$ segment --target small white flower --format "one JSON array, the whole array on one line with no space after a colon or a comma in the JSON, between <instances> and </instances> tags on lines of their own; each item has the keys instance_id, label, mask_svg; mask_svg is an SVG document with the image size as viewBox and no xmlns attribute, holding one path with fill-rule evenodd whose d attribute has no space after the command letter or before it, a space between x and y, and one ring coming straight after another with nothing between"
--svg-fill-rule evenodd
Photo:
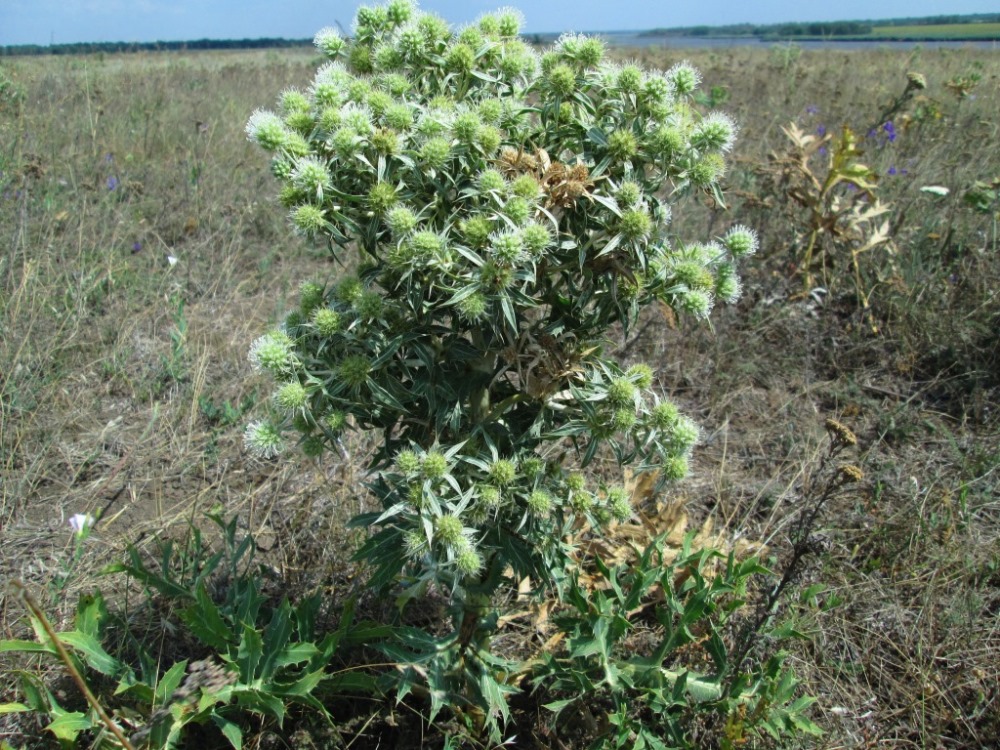
<instances>
[{"instance_id":1,"label":"small white flower","mask_svg":"<svg viewBox=\"0 0 1000 750\"><path fill-rule=\"evenodd\" d=\"M69 518L68 522L75 535L82 538L87 536L94 523L96 522L96 518L90 514L78 513Z\"/></svg>"},{"instance_id":2,"label":"small white flower","mask_svg":"<svg viewBox=\"0 0 1000 750\"><path fill-rule=\"evenodd\" d=\"M166 259L170 267L172 267L176 265L178 261L177 257L170 255L166 255Z\"/></svg>"}]
</instances>

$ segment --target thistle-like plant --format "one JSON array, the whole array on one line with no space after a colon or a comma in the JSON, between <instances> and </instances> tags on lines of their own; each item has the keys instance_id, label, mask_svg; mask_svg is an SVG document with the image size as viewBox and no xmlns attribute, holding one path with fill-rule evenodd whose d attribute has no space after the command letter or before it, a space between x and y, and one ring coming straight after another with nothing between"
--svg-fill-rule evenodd
<instances>
[{"instance_id":1,"label":"thistle-like plant","mask_svg":"<svg viewBox=\"0 0 1000 750\"><path fill-rule=\"evenodd\" d=\"M695 424L653 389L653 370L645 364L623 369L605 349L612 325L628 333L646 306L661 302L680 314L704 319L717 301L739 297L738 261L756 250L755 232L738 226L715 240L686 244L668 236L672 198L690 190L716 195L738 127L723 113L701 114L693 102L700 75L686 62L663 72L607 61L601 40L568 34L542 55L520 40L521 14L504 9L458 31L406 0L384 5L359 9L351 40L325 28L315 41L328 58L306 91L287 90L275 111L257 111L246 126L249 137L272 155L272 171L282 184L280 197L296 230L325 244L348 269L338 279L302 285L300 307L252 346L251 361L275 379L274 422L255 422L246 432L246 447L265 457L280 450L294 433L308 456L340 451L340 433L351 426L380 433L369 486L381 509L354 519L373 533L358 555L373 566L373 587L396 586L402 603L431 587L450 593L456 612L454 633L434 649L467 666L487 658L493 594L504 584L529 578L542 588L564 579L567 532L583 524L596 529L633 512L622 489L593 482L584 471L600 450L640 472L658 468L667 479L682 478L699 433ZM474 692L489 704L496 693L478 677Z\"/></svg>"}]
</instances>

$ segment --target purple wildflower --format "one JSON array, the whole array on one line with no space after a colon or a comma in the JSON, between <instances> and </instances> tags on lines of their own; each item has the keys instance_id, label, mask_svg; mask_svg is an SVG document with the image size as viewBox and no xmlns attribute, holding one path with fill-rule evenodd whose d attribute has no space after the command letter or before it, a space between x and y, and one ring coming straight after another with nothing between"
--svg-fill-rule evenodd
<instances>
[{"instance_id":1,"label":"purple wildflower","mask_svg":"<svg viewBox=\"0 0 1000 750\"><path fill-rule=\"evenodd\" d=\"M106 187L108 191L112 191L116 190L119 185L119 179L113 175L108 177L106 183Z\"/></svg>"},{"instance_id":2,"label":"purple wildflower","mask_svg":"<svg viewBox=\"0 0 1000 750\"><path fill-rule=\"evenodd\" d=\"M805 110L807 114L814 115L819 113L819 108L815 105L808 105Z\"/></svg>"},{"instance_id":3,"label":"purple wildflower","mask_svg":"<svg viewBox=\"0 0 1000 750\"><path fill-rule=\"evenodd\" d=\"M821 146L817 151L818 154L822 156L826 156L828 154L828 150L826 146Z\"/></svg>"},{"instance_id":4,"label":"purple wildflower","mask_svg":"<svg viewBox=\"0 0 1000 750\"><path fill-rule=\"evenodd\" d=\"M824 124L819 124L816 129L816 133L821 137L826 135L827 130Z\"/></svg>"},{"instance_id":5,"label":"purple wildflower","mask_svg":"<svg viewBox=\"0 0 1000 750\"><path fill-rule=\"evenodd\" d=\"M132 246L132 250L133 254L136 253L140 252L142 248L142 243L138 240L134 242Z\"/></svg>"},{"instance_id":6,"label":"purple wildflower","mask_svg":"<svg viewBox=\"0 0 1000 750\"><path fill-rule=\"evenodd\" d=\"M893 122L890 120L883 124L882 129L886 135L889 142L895 142L897 134L896 133Z\"/></svg>"}]
</instances>

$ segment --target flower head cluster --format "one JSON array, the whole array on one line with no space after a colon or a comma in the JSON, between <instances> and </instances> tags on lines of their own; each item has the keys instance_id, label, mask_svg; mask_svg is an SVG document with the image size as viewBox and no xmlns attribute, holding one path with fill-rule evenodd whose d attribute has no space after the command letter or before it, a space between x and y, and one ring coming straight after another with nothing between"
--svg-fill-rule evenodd
<instances>
[{"instance_id":1,"label":"flower head cluster","mask_svg":"<svg viewBox=\"0 0 1000 750\"><path fill-rule=\"evenodd\" d=\"M606 358L602 344L608 328L635 326L645 305L663 304L699 319L740 296L739 261L757 251L757 235L738 225L714 241L685 243L670 235L671 201L688 190L717 194L739 128L726 114L698 110L698 70L685 61L664 72L607 60L602 40L567 34L541 56L519 38L524 20L516 10L502 9L458 30L406 0L359 8L350 39L329 27L316 34L315 45L326 58L307 87L283 91L273 112L256 111L247 123L247 137L268 153L294 231L325 244L338 257L357 251L351 274L301 286L300 301L281 328L257 339L249 355L254 368L275 379L270 421L253 422L243 436L248 451L269 458L283 448L285 431L294 431L307 456L344 449L339 440L347 427L380 431L384 438L372 462L375 491L383 505L377 547L400 552L371 558L388 581L411 565L454 589L479 578L511 549L510 528L524 559L557 559L559 531L584 516L593 528L632 516L632 499L623 489L590 483L585 466L605 447L621 462L677 479L685 475L698 434L697 426L656 393L654 371L644 364L625 369ZM581 449L574 468L547 459L546 442L564 439Z\"/></svg>"}]
</instances>

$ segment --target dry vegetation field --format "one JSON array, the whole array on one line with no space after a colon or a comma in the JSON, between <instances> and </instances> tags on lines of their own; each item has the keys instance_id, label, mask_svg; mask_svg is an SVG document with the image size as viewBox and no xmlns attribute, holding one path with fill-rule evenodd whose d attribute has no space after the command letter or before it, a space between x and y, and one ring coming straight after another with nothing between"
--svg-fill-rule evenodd
<instances>
[{"instance_id":1,"label":"dry vegetation field","mask_svg":"<svg viewBox=\"0 0 1000 750\"><path fill-rule=\"evenodd\" d=\"M765 543L779 570L795 520L813 498L811 481L826 443L824 420L837 419L858 435L852 458L865 477L824 510L810 538L809 563L784 611L803 634L791 656L806 692L819 698L812 716L826 731L815 747L958 748L994 746L1000 733L1000 170L1000 58L992 51L963 49L802 52L787 48L690 52L707 85L705 95L742 125L725 208L696 197L676 210L674 229L698 239L738 221L759 228L763 250L746 268L744 299L715 313L712 329L651 317L632 339L615 341L623 359L653 362L658 384L703 424L691 478L674 487L693 528L709 520L723 539ZM245 140L244 120L289 85L307 85L317 62L307 51L2 60L0 74L0 578L22 580L58 627L71 622L79 594L99 585L114 597L117 579L97 575L131 543L146 551L157 534L183 542L214 508L255 534L274 588L298 597L320 590L334 606L364 576L348 559L358 538L343 523L363 505L359 458L369 449L364 433L347 440L352 459L318 464L296 457L257 462L242 452L242 425L265 407L269 388L250 371L247 346L286 310L301 281L334 278L341 270L289 230L264 158ZM845 125L851 127L873 179L870 198L857 203L846 188L809 213ZM26 668L45 675L62 695L73 691L52 662L0 653L0 702L19 700L17 675ZM246 747L341 747L293 721L261 730ZM0 715L0 745L21 748L57 747L33 718ZM0 638L26 637L24 610L11 596L0 601ZM134 627L170 646L169 612L138 612ZM76 546L67 519L82 512L101 516L87 542ZM358 747L377 746L376 731L360 721L343 731ZM391 704L367 709L392 747ZM649 49L635 52L645 65L669 67L676 60ZM893 110L912 70L927 79ZM877 199L889 209L866 223L848 204L865 211ZM798 127L804 156L789 151L791 123ZM816 241L811 267L803 251L812 233ZM881 229L877 245L861 249Z\"/></svg>"}]
</instances>

